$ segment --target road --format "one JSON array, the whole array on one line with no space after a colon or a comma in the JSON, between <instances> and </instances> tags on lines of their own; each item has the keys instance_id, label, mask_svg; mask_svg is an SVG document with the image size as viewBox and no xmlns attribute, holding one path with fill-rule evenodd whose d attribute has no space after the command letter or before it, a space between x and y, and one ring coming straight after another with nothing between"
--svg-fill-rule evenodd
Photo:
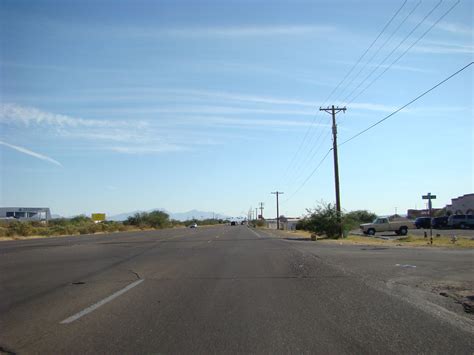
<instances>
[{"instance_id":1,"label":"road","mask_svg":"<svg viewBox=\"0 0 474 355\"><path fill-rule=\"evenodd\" d=\"M255 230L242 226L217 227L122 233L99 236L87 236L6 242L0 243L0 346L3 352L23 354L38 353L292 353L448 353L471 354L474 350L473 317L455 309L444 308L428 300L425 304L408 292L402 293L382 279L429 277L431 272L422 266L436 264L440 270L446 262L472 276L472 262L474 254L470 251L451 251L446 254L429 250L420 257L401 248L388 250L386 262L381 254L387 251L373 248L325 246L321 244L279 238L268 232ZM418 262L418 269L394 266L396 260L401 265Z\"/></svg>"}]
</instances>

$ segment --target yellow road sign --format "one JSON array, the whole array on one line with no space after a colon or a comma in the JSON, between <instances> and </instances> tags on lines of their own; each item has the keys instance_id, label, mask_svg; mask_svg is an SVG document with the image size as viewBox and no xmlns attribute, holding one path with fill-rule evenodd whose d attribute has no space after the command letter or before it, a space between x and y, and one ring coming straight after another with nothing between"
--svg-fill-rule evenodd
<instances>
[{"instance_id":1,"label":"yellow road sign","mask_svg":"<svg viewBox=\"0 0 474 355\"><path fill-rule=\"evenodd\" d=\"M104 213L92 213L91 217L93 221L105 221L106 217L106 214Z\"/></svg>"}]
</instances>

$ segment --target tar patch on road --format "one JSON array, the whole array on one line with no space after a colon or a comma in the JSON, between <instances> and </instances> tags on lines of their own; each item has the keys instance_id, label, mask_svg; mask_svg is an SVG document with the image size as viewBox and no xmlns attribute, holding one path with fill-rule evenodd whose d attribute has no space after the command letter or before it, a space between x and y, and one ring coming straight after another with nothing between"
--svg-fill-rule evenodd
<instances>
[{"instance_id":1,"label":"tar patch on road","mask_svg":"<svg viewBox=\"0 0 474 355\"><path fill-rule=\"evenodd\" d=\"M450 285L445 284L432 287L432 291L444 297L450 298L455 302L461 305L466 313L474 314L474 290L470 289L466 289L463 285Z\"/></svg>"},{"instance_id":2,"label":"tar patch on road","mask_svg":"<svg viewBox=\"0 0 474 355\"><path fill-rule=\"evenodd\" d=\"M0 345L0 354L3 355L14 355L17 354L13 351L12 350Z\"/></svg>"}]
</instances>

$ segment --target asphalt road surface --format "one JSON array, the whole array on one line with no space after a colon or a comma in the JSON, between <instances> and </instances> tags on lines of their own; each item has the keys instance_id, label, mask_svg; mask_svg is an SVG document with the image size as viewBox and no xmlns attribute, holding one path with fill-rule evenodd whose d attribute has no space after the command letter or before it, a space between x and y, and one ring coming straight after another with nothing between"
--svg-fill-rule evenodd
<instances>
[{"instance_id":1,"label":"asphalt road surface","mask_svg":"<svg viewBox=\"0 0 474 355\"><path fill-rule=\"evenodd\" d=\"M408 295L403 296L378 281L382 274L402 273L409 278L414 269L394 267L394 260L404 261L404 250L390 250L388 262L379 254L384 250L339 249L293 240L286 240L242 226L223 226L209 228L183 229L7 242L0 243L0 352L24 354L93 353L135 354L152 353L365 353L405 353L473 354L474 348L473 319L445 308L432 310ZM472 270L472 252L447 255L467 270ZM429 262L430 254L424 254L421 264ZM375 264L372 273L358 270L369 270L371 261ZM417 262L416 254L411 254L410 263ZM444 253L432 257L442 262Z\"/></svg>"}]
</instances>

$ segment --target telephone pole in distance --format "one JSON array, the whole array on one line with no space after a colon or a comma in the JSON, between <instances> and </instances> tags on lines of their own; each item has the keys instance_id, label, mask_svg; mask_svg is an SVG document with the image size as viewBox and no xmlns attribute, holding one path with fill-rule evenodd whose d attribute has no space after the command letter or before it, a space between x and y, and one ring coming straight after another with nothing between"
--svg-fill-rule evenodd
<instances>
[{"instance_id":1,"label":"telephone pole in distance","mask_svg":"<svg viewBox=\"0 0 474 355\"><path fill-rule=\"evenodd\" d=\"M341 237L343 236L342 232L341 213L340 193L339 180L338 154L337 147L337 133L336 114L342 111L345 113L347 107L340 108L333 105L331 107L323 108L320 107L319 111L324 111L332 114L332 122L333 144L334 166L335 183L336 201L336 208L338 216L339 228L339 236Z\"/></svg>"},{"instance_id":2,"label":"telephone pole in distance","mask_svg":"<svg viewBox=\"0 0 474 355\"><path fill-rule=\"evenodd\" d=\"M264 219L263 216L264 203L262 202L260 202L259 205L260 205L259 210L260 208L260 215L261 219Z\"/></svg>"},{"instance_id":3,"label":"telephone pole in distance","mask_svg":"<svg viewBox=\"0 0 474 355\"><path fill-rule=\"evenodd\" d=\"M284 194L284 192L276 191L275 192L271 192L271 194L275 194L276 196L277 213L277 230L279 230L279 221L280 217L279 214L279 196L280 194Z\"/></svg>"}]
</instances>

